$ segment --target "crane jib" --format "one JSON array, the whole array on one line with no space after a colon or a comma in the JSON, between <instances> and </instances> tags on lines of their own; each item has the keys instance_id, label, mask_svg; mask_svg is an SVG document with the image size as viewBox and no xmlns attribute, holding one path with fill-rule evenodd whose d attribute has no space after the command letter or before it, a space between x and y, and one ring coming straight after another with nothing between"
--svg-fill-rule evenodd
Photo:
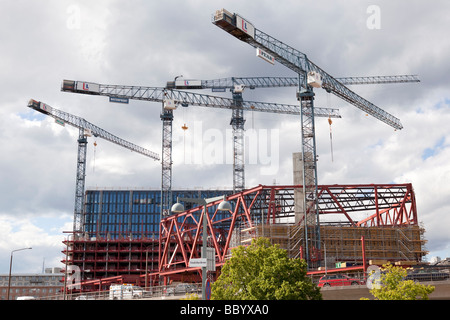
<instances>
[{"instance_id":1,"label":"crane jib","mask_svg":"<svg viewBox=\"0 0 450 320\"><path fill-rule=\"evenodd\" d=\"M248 111L264 112L281 114L300 115L300 107L297 105L290 105L284 104L249 101L245 101L241 106L237 107L233 99L196 93L158 87L127 86L115 85L97 84L98 91L96 94L104 96L126 99L141 100L157 102L163 102L166 109L171 108L173 111L179 105L187 106L188 105L224 109L235 109L239 108ZM84 94L92 94L92 92L80 91L75 89L80 81L67 80L63 80L62 91L79 93ZM325 117L340 117L338 109L320 108L316 108L316 116Z\"/></svg>"}]
</instances>

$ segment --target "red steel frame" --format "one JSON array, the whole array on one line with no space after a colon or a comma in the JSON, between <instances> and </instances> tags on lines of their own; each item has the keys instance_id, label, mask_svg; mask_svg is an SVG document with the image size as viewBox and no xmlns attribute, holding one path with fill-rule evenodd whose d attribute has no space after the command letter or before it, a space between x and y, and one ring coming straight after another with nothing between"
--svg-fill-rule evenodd
<instances>
[{"instance_id":1,"label":"red steel frame","mask_svg":"<svg viewBox=\"0 0 450 320\"><path fill-rule=\"evenodd\" d=\"M414 191L411 184L369 184L367 185L326 185L318 186L319 202L319 214L323 216L330 214L336 214L346 219L344 223L360 227L418 225L417 212ZM259 219L267 223L276 223L279 218L293 217L293 190L303 186L266 186L260 185L254 188L243 191L227 197L228 201L232 203L234 210L219 218L217 207L222 200L210 203L208 207L207 221L209 238L209 246L214 247L216 255L216 267L223 265L229 253L232 233L238 222L240 228L250 228L254 226L254 212L265 212ZM172 215L162 220L160 224L159 253L159 276L189 272L196 272L200 270L188 267L190 259L199 257L202 240L202 224L203 220L202 207L197 207L181 213ZM351 216L354 212L376 212L359 221L355 221Z\"/></svg>"}]
</instances>

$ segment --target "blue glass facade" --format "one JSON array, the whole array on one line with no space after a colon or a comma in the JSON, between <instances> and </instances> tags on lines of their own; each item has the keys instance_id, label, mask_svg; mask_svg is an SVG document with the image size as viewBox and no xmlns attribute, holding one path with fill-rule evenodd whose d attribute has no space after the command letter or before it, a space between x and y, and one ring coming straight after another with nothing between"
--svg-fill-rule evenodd
<instances>
[{"instance_id":1,"label":"blue glass facade","mask_svg":"<svg viewBox=\"0 0 450 320\"><path fill-rule=\"evenodd\" d=\"M160 207L161 195L161 190L86 190L84 232L90 237L96 237L112 239L128 238L132 236L132 239L159 238ZM196 198L208 198L232 194L231 190L172 190L172 203L176 202L177 197ZM192 204L185 203L185 209L191 208Z\"/></svg>"}]
</instances>

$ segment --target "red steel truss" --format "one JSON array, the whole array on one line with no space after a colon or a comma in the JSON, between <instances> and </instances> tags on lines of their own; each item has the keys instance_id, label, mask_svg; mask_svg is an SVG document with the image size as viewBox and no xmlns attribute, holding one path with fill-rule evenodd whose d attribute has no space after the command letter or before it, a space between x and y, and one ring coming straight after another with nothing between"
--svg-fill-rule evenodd
<instances>
[{"instance_id":1,"label":"red steel truss","mask_svg":"<svg viewBox=\"0 0 450 320\"><path fill-rule=\"evenodd\" d=\"M356 227L372 227L412 225L418 225L415 197L413 188L411 184L370 184L366 185L323 185L318 187L320 224L335 224L350 225ZM254 188L243 191L227 197L228 201L232 203L233 211L225 213L218 211L217 207L221 200L209 204L207 217L208 233L208 246L214 247L216 255L216 266L222 266L228 256L234 230L238 228L242 230L260 224L293 223L295 215L294 206L294 190L301 190L303 186L266 186L260 185ZM196 271L200 270L187 267L190 259L199 257L202 244L202 225L203 221L202 208L195 207L182 213L172 215L162 220L160 224L159 253L159 274L163 276L171 274ZM301 219L296 223L302 223Z\"/></svg>"},{"instance_id":2,"label":"red steel truss","mask_svg":"<svg viewBox=\"0 0 450 320\"><path fill-rule=\"evenodd\" d=\"M393 185L364 185L342 186L338 185L330 186L321 186L319 190L319 198L320 214L328 214L335 213L345 215L350 223L357 226L366 227L394 226L405 225L417 225L417 211L414 191L411 184L395 184ZM357 212L362 211L368 212L373 211L374 213L356 222L349 216L353 212Z\"/></svg>"}]
</instances>

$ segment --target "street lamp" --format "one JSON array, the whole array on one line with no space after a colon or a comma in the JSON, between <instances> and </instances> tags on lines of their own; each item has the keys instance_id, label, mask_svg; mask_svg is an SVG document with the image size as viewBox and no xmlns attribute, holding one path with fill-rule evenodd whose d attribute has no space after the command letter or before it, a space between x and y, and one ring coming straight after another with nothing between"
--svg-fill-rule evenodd
<instances>
[{"instance_id":1,"label":"street lamp","mask_svg":"<svg viewBox=\"0 0 450 320\"><path fill-rule=\"evenodd\" d=\"M202 237L203 245L201 254L202 258L206 258L207 256L207 204L213 202L223 199L223 201L219 203L218 210L221 211L231 211L232 208L230 202L226 201L225 196L220 196L218 197L205 199L199 198L177 198L177 203L174 204L171 209L172 212L177 213L184 212L184 206L179 202L181 201L195 203L203 206L203 233ZM202 300L206 300L206 280L207 266L202 267Z\"/></svg>"},{"instance_id":2,"label":"street lamp","mask_svg":"<svg viewBox=\"0 0 450 320\"><path fill-rule=\"evenodd\" d=\"M25 250L32 249L31 247L27 248L24 248L18 249L11 251L10 261L9 274L8 286L7 295L7 300L9 300L10 293L11 281L12 261L13 263L13 253L19 251Z\"/></svg>"}]
</instances>

